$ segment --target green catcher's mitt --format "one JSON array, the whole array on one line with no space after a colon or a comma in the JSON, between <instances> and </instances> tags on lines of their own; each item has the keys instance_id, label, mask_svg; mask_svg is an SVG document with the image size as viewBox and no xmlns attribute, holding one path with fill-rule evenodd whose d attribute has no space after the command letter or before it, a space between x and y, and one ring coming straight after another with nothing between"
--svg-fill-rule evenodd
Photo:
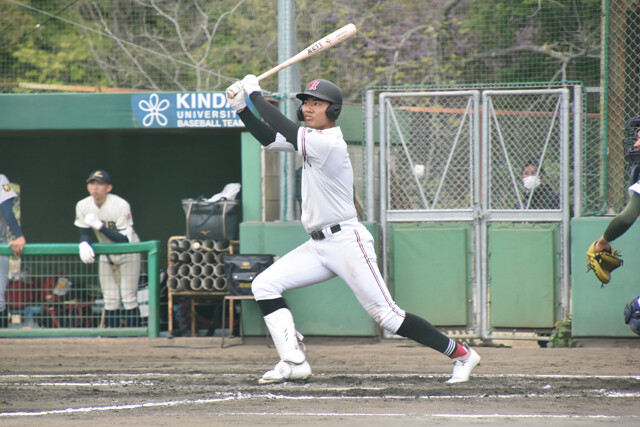
<instances>
[{"instance_id":1,"label":"green catcher's mitt","mask_svg":"<svg viewBox=\"0 0 640 427\"><path fill-rule=\"evenodd\" d=\"M620 252L616 250L605 250L596 252L595 247L596 241L589 248L587 252L587 271L592 270L603 286L609 282L611 278L611 272L622 265L623 261Z\"/></svg>"}]
</instances>

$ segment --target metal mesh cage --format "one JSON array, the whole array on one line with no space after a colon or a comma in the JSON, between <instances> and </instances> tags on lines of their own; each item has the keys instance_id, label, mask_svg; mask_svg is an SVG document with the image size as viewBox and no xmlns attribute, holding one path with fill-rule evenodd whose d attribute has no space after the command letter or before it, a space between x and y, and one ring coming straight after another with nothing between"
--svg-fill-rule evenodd
<instances>
[{"instance_id":1,"label":"metal mesh cage","mask_svg":"<svg viewBox=\"0 0 640 427\"><path fill-rule=\"evenodd\" d=\"M422 98L414 96L390 98L389 139L389 208L394 210L413 209L469 209L472 205L473 176L468 173L473 169L473 148L470 122L472 118L471 101L468 96L456 96L452 95L433 98Z\"/></svg>"},{"instance_id":2,"label":"metal mesh cage","mask_svg":"<svg viewBox=\"0 0 640 427\"><path fill-rule=\"evenodd\" d=\"M490 102L491 124L491 140L489 166L491 172L489 184L489 209L560 209L559 191L560 185L559 166L561 157L559 111L559 95L512 95L492 97ZM526 176L531 176L535 185L525 188L523 181Z\"/></svg>"},{"instance_id":3,"label":"metal mesh cage","mask_svg":"<svg viewBox=\"0 0 640 427\"><path fill-rule=\"evenodd\" d=\"M625 163L621 147L624 121L638 114L640 97L639 61L640 57L640 6L636 0L572 0L517 2L509 0L486 1L480 0L405 2L349 2L340 4L323 0L295 2L295 17L299 23L297 44L300 49L350 21L358 26L358 35L328 55L318 55L304 62L301 79L328 78L340 86L346 102L357 102L367 86L417 85L422 86L517 84L533 82L551 87L558 82L575 81L588 88L585 98L583 212L587 214L621 210L627 201ZM66 91L188 91L223 90L230 82L248 73L271 68L277 61L278 26L273 25L279 11L273 3L257 0L202 2L144 1L140 0L104 2L53 0L0 1L0 91L7 93ZM276 78L263 82L266 91L277 91ZM278 2L278 7L292 7L292 3ZM348 72L337 73L348 64Z\"/></svg>"},{"instance_id":4,"label":"metal mesh cage","mask_svg":"<svg viewBox=\"0 0 640 427\"><path fill-rule=\"evenodd\" d=\"M607 1L607 32L605 92L605 102L606 115L604 127L608 149L606 153L606 198L607 204L613 212L619 212L625 205L628 199L628 181L627 162L624 156L623 146L625 121L640 114L640 70L638 66L640 59L640 6L637 1L629 0Z\"/></svg>"},{"instance_id":5,"label":"metal mesh cage","mask_svg":"<svg viewBox=\"0 0 640 427\"><path fill-rule=\"evenodd\" d=\"M8 267L8 283L5 301L7 309L0 313L0 336L26 337L65 336L157 336L159 332L158 301L160 275L158 267L159 240L136 243L94 243L95 262L86 264L78 257L78 244L72 243L45 244L41 243L30 243L26 245L20 258L14 257L10 247L0 247L0 259L3 271Z\"/></svg>"}]
</instances>

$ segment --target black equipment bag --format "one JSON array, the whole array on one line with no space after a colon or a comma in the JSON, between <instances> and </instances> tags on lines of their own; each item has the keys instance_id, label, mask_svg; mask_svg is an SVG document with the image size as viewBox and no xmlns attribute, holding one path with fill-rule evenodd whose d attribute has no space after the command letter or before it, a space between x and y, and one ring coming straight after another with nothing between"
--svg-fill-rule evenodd
<instances>
[{"instance_id":1,"label":"black equipment bag","mask_svg":"<svg viewBox=\"0 0 640 427\"><path fill-rule=\"evenodd\" d=\"M252 295L251 285L256 276L270 266L274 261L274 255L262 254L237 254L235 255L225 255L224 258L225 271L228 290L230 295Z\"/></svg>"},{"instance_id":2,"label":"black equipment bag","mask_svg":"<svg viewBox=\"0 0 640 427\"><path fill-rule=\"evenodd\" d=\"M241 212L240 202L236 200L227 200L225 199L214 202L207 201L203 198L195 199L182 199L182 205L186 218L186 233L187 239L211 239L216 241L223 240L227 241L232 240L237 240L239 236L239 227Z\"/></svg>"}]
</instances>

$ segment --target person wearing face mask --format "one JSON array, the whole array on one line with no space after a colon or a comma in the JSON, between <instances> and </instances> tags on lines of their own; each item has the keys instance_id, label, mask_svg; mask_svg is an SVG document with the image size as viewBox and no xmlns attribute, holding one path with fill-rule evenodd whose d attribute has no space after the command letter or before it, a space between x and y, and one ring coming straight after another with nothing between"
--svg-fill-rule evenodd
<instances>
[{"instance_id":1,"label":"person wearing face mask","mask_svg":"<svg viewBox=\"0 0 640 427\"><path fill-rule=\"evenodd\" d=\"M538 168L538 164L535 160L525 163L522 174L522 183L525 190L521 202L517 204L516 209L560 209L560 201L558 193L554 191L550 185L544 182L546 175L543 167Z\"/></svg>"}]
</instances>

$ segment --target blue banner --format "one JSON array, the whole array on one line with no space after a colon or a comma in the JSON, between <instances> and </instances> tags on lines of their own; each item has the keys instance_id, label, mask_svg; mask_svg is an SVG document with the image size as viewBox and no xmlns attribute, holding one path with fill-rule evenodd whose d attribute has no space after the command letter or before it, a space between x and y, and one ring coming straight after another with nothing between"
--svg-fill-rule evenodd
<instances>
[{"instance_id":1,"label":"blue banner","mask_svg":"<svg viewBox=\"0 0 640 427\"><path fill-rule=\"evenodd\" d=\"M245 126L234 111L228 104L224 92L195 92L191 93L155 93L133 94L131 98L132 111L139 126L145 128L240 128Z\"/></svg>"}]
</instances>

